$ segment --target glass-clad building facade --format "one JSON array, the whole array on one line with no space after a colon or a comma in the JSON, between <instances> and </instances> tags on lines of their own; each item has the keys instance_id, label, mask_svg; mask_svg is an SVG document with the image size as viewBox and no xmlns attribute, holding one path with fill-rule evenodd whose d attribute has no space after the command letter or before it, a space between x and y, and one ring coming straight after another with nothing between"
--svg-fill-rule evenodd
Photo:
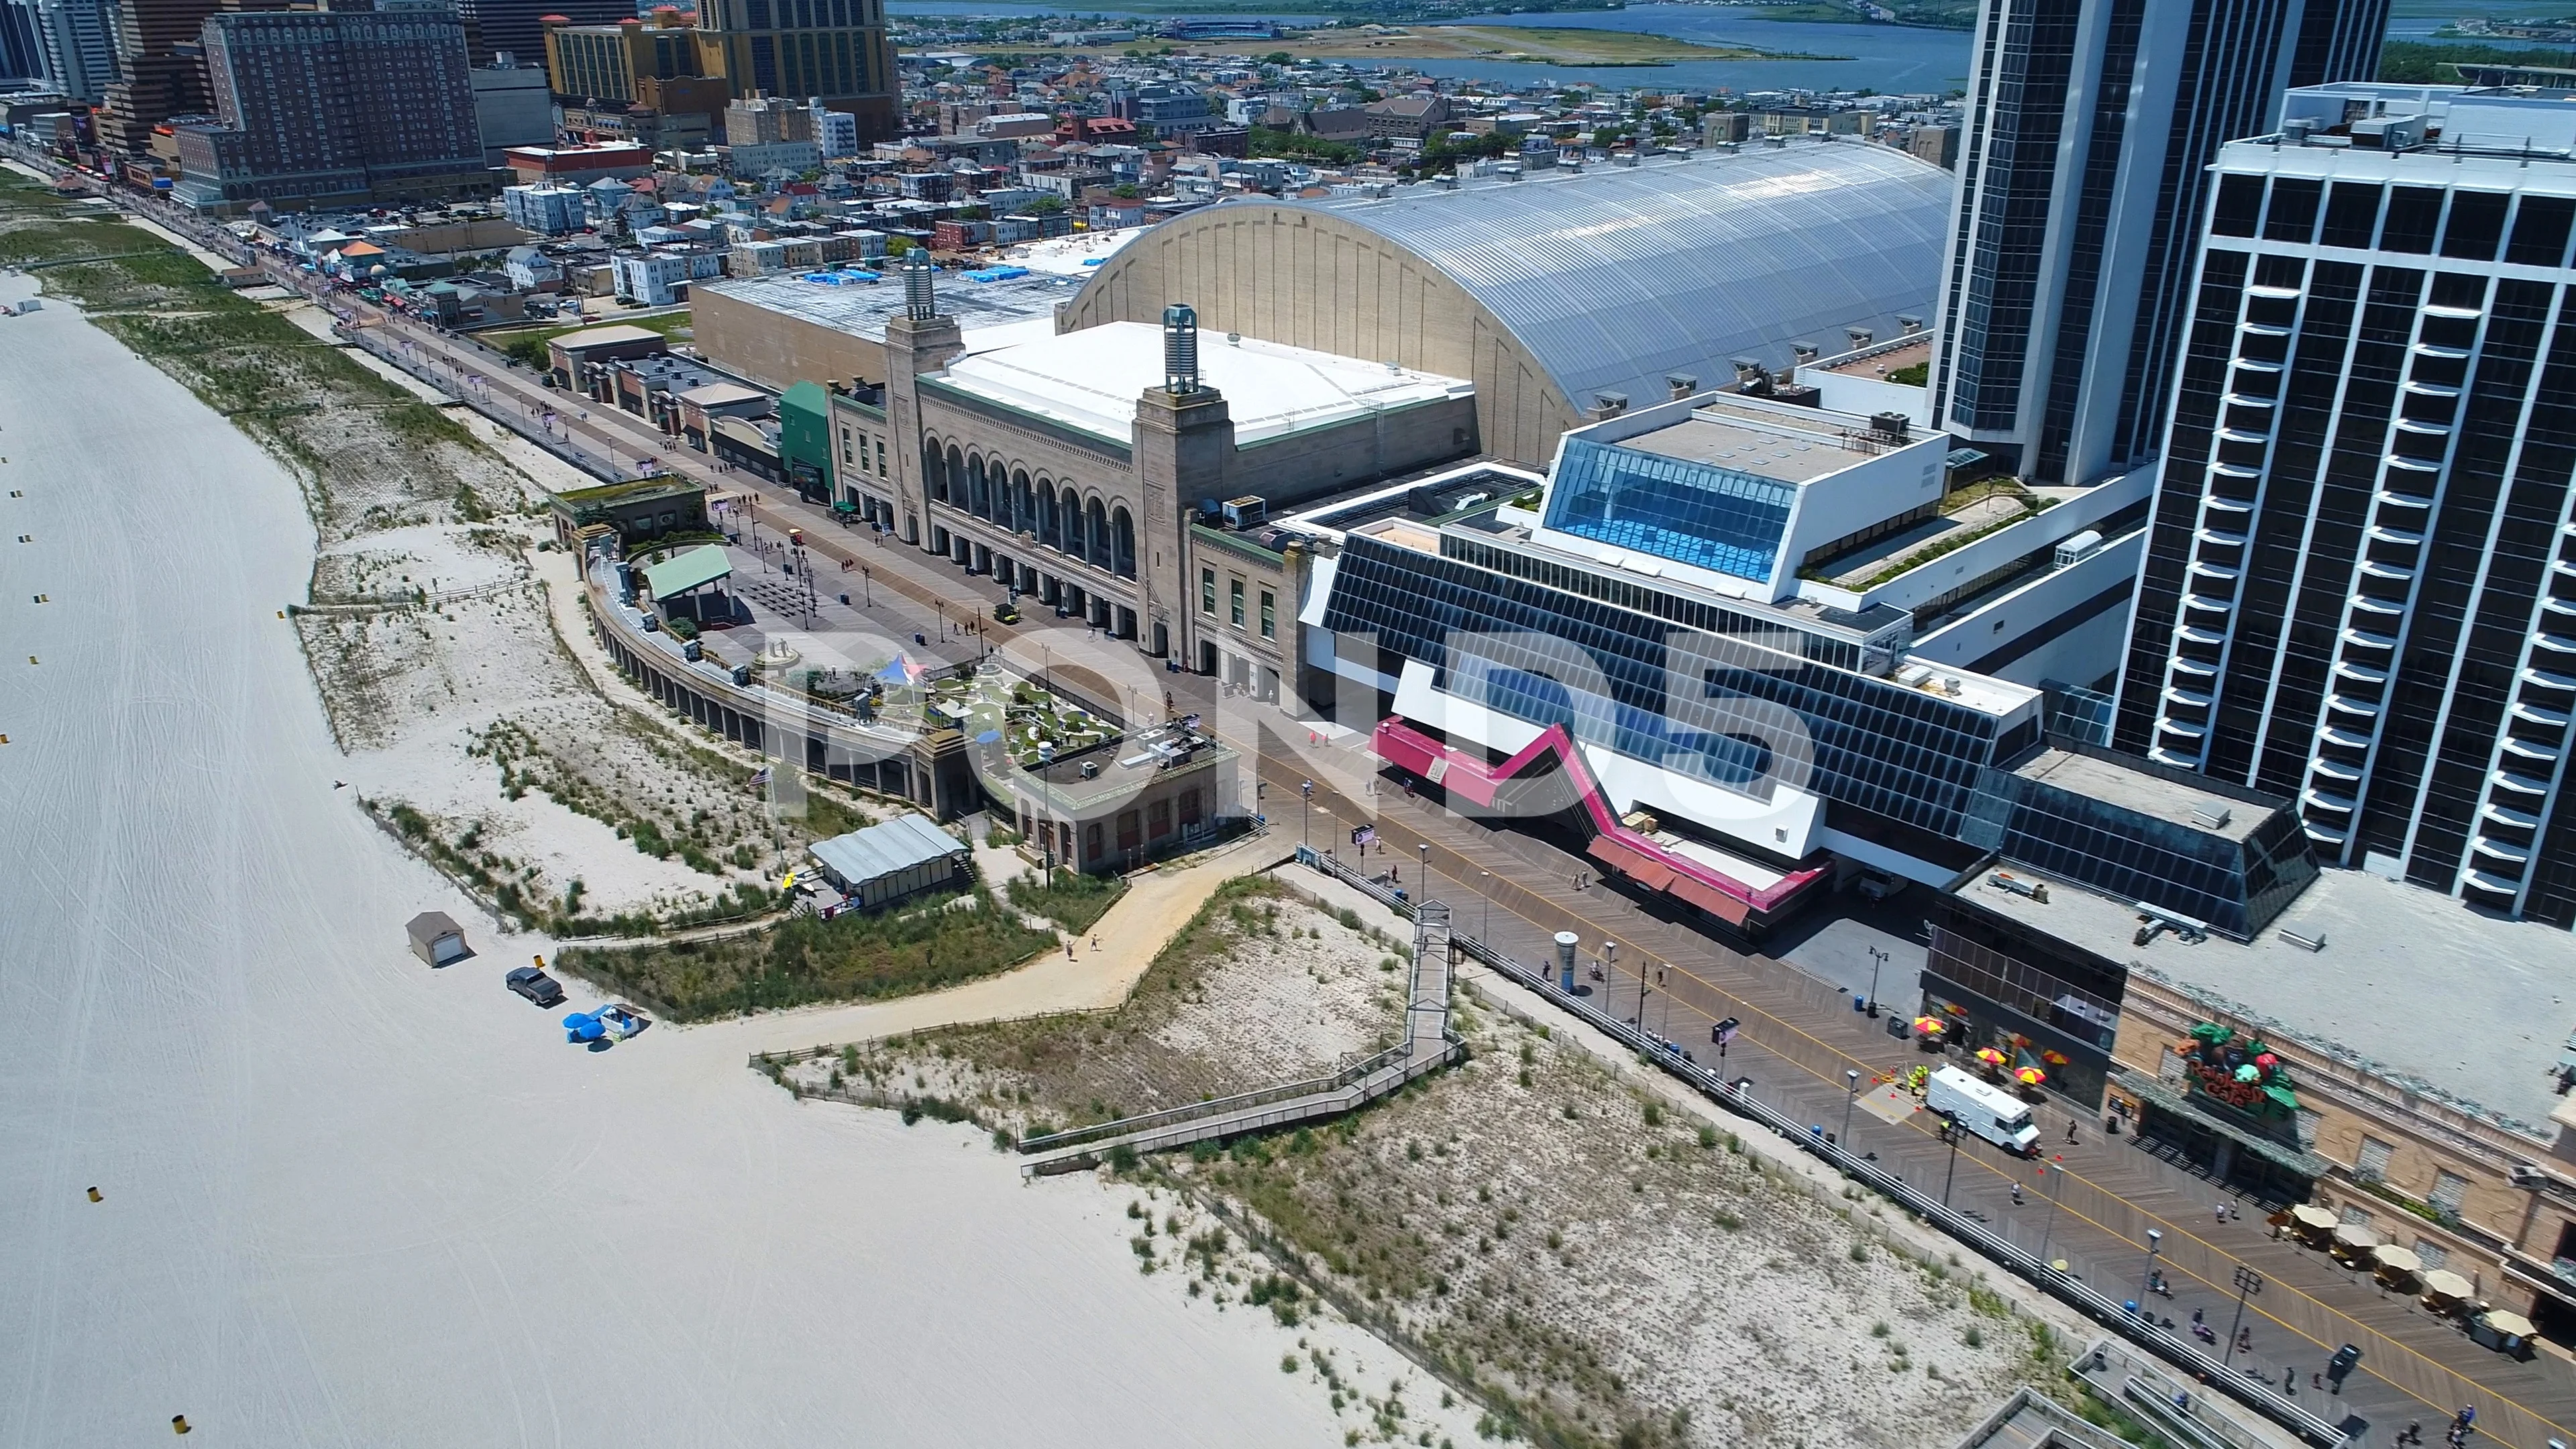
<instances>
[{"instance_id":1,"label":"glass-clad building facade","mask_svg":"<svg viewBox=\"0 0 2576 1449\"><path fill-rule=\"evenodd\" d=\"M1565 533L1761 583L1769 583L1798 496L1795 486L1737 470L1569 437L1564 443L1548 502L1547 525Z\"/></svg>"},{"instance_id":2,"label":"glass-clad building facade","mask_svg":"<svg viewBox=\"0 0 2576 1449\"><path fill-rule=\"evenodd\" d=\"M1652 612L1488 567L1460 555L1529 560L1516 544L1452 526L1441 534L1439 555L1354 533L1343 541L1322 623L1337 635L1374 636L1380 671L1391 676L1412 660L1431 668L1434 688L1537 727L1563 723L1583 743L1762 799L1785 787L1817 796L1853 833L1876 839L1918 837L1955 861L1988 851L2121 899L2148 902L2240 939L2261 928L2315 870L2303 840L2285 811L2242 840L2165 821L2014 772L2043 747L2040 701L2002 712L1751 640L1676 626L1686 594L1623 580L1624 588L1662 596ZM1560 578L1581 568L1553 557L1547 565Z\"/></svg>"},{"instance_id":3,"label":"glass-clad building facade","mask_svg":"<svg viewBox=\"0 0 2576 1449\"><path fill-rule=\"evenodd\" d=\"M2236 143L2223 151L2120 695L2113 743L2209 776L2292 797L2318 853L2529 918L2576 925L2576 818L2564 787L2576 682L2576 190L2566 98L2354 85L2291 93L2289 112L2337 127L2381 104L2453 96L2440 166L2401 150Z\"/></svg>"}]
</instances>

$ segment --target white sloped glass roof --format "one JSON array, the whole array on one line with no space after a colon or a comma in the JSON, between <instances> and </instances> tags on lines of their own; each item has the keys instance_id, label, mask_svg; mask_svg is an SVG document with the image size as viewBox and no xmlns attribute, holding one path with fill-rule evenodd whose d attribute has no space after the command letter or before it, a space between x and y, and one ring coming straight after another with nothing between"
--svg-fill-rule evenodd
<instances>
[{"instance_id":1,"label":"white sloped glass roof","mask_svg":"<svg viewBox=\"0 0 2576 1449\"><path fill-rule=\"evenodd\" d=\"M1757 142L1740 152L1563 173L1540 171L1523 181L1477 180L1451 190L1416 185L1387 198L1293 202L1364 227L1438 265L1506 324L1581 409L1601 391L1625 392L1636 407L1663 399L1667 374L1690 373L1706 388L1733 382L1732 357L1757 357L1776 369L1791 363L1791 343L1811 342L1827 357L1848 349L1847 327L1867 327L1881 340L1901 333L1897 315L1928 316L1937 290L1945 231L1956 184L1951 173L1872 142L1794 142L1775 148Z\"/></svg>"}]
</instances>

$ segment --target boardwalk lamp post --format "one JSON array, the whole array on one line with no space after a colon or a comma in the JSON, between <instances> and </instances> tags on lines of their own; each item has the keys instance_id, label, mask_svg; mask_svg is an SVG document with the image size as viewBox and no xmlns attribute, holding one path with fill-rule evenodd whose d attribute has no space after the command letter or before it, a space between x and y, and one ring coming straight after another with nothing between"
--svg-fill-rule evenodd
<instances>
[{"instance_id":1,"label":"boardwalk lamp post","mask_svg":"<svg viewBox=\"0 0 2576 1449\"><path fill-rule=\"evenodd\" d=\"M1941 1201L1944 1207L1949 1206L1952 1187L1954 1181L1959 1141L1965 1130L1953 1114L1945 1118L1941 1133L1942 1138L1949 1144L1950 1151Z\"/></svg>"},{"instance_id":2,"label":"boardwalk lamp post","mask_svg":"<svg viewBox=\"0 0 2576 1449\"><path fill-rule=\"evenodd\" d=\"M2264 1284L2263 1275L2248 1267L2240 1265L2234 1269L2233 1284L2239 1291L2239 1299L2222 1358L2222 1368L2227 1367L2232 1358L2241 1328L2248 1298L2260 1292Z\"/></svg>"},{"instance_id":3,"label":"boardwalk lamp post","mask_svg":"<svg viewBox=\"0 0 2576 1449\"><path fill-rule=\"evenodd\" d=\"M2061 1157L2057 1159L2060 1164L2055 1178L2051 1179L2049 1212L2044 1226L2043 1237L2039 1255L2043 1263L2048 1263L2047 1250L2053 1234L2053 1223L2064 1176ZM2049 1172L2049 1167L2044 1164L2037 1170L2046 1178Z\"/></svg>"},{"instance_id":4,"label":"boardwalk lamp post","mask_svg":"<svg viewBox=\"0 0 2576 1449\"><path fill-rule=\"evenodd\" d=\"M1421 891L1424 901L1429 899L1428 883L1429 879L1429 859L1430 847L1427 842L1418 843L1418 856L1420 867L1417 888Z\"/></svg>"},{"instance_id":5,"label":"boardwalk lamp post","mask_svg":"<svg viewBox=\"0 0 2576 1449\"><path fill-rule=\"evenodd\" d=\"M1311 780L1301 781L1301 844L1311 852L1311 805L1314 787Z\"/></svg>"},{"instance_id":6,"label":"boardwalk lamp post","mask_svg":"<svg viewBox=\"0 0 2576 1449\"><path fill-rule=\"evenodd\" d=\"M1889 953L1879 947L1870 947L1868 953L1873 961L1873 971L1870 991L1867 1000L1867 1014L1870 1019L1876 1019L1879 1013L1879 993L1880 971L1889 959Z\"/></svg>"},{"instance_id":7,"label":"boardwalk lamp post","mask_svg":"<svg viewBox=\"0 0 2576 1449\"><path fill-rule=\"evenodd\" d=\"M1860 1072L1856 1069L1846 1069L1847 1095L1846 1111L1838 1143L1849 1151L1849 1130L1860 1081Z\"/></svg>"},{"instance_id":8,"label":"boardwalk lamp post","mask_svg":"<svg viewBox=\"0 0 2576 1449\"><path fill-rule=\"evenodd\" d=\"M2155 1268L2160 1252L2162 1233L2160 1229L2149 1228L2148 1233L2148 1243L2140 1290L2137 1301L2138 1311L2142 1312L2155 1278Z\"/></svg>"}]
</instances>

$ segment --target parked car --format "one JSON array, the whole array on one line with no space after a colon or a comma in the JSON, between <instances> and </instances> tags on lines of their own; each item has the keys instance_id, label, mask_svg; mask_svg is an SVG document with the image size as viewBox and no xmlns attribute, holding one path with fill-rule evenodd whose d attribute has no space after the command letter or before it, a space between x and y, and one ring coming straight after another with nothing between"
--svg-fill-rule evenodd
<instances>
[{"instance_id":1,"label":"parked car","mask_svg":"<svg viewBox=\"0 0 2576 1449\"><path fill-rule=\"evenodd\" d=\"M541 969L532 966L516 968L508 973L505 979L508 989L541 1007L551 1007L564 1001L565 995L559 983Z\"/></svg>"}]
</instances>

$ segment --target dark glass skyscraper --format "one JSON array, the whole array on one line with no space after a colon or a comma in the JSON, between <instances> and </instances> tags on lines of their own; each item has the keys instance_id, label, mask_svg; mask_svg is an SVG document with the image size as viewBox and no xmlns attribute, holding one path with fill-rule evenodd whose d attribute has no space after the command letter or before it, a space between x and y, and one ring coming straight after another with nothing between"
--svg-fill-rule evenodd
<instances>
[{"instance_id":1,"label":"dark glass skyscraper","mask_svg":"<svg viewBox=\"0 0 2576 1449\"><path fill-rule=\"evenodd\" d=\"M2329 861L2377 869L2500 911L2576 925L2576 810L2567 805L2566 754L2576 683L2576 272L2567 257L2576 204L2572 95L2347 84L2291 94L2280 135L2222 148L2117 711L2114 743L2220 779L2295 798L2306 833Z\"/></svg>"},{"instance_id":2,"label":"dark glass skyscraper","mask_svg":"<svg viewBox=\"0 0 2576 1449\"><path fill-rule=\"evenodd\" d=\"M2087 482L2156 452L2210 162L2221 142L2269 129L2284 88L2374 74L2389 0L2033 0L1988 0L1975 35L1956 208L1939 302L1939 342L1930 381L1934 420L2034 481Z\"/></svg>"}]
</instances>

